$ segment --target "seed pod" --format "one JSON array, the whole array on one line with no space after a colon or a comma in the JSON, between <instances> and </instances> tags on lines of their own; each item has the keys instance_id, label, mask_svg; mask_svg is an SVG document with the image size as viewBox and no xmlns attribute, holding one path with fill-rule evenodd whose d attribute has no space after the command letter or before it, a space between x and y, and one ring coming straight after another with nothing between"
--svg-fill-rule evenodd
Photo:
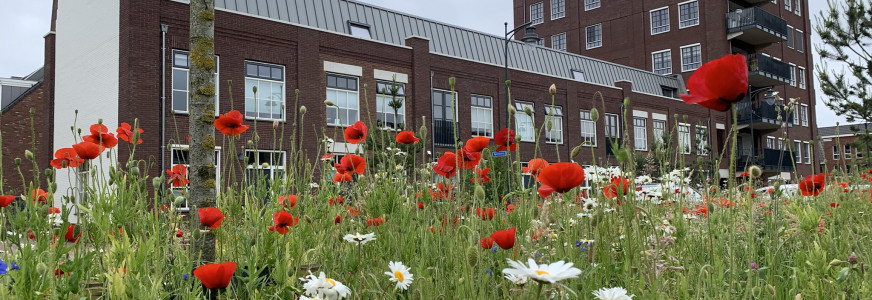
<instances>
[{"instance_id":1,"label":"seed pod","mask_svg":"<svg viewBox=\"0 0 872 300\"><path fill-rule=\"evenodd\" d=\"M629 106L630 102L630 98L629 97L625 97L623 101L623 104L625 108Z\"/></svg>"},{"instance_id":2,"label":"seed pod","mask_svg":"<svg viewBox=\"0 0 872 300\"><path fill-rule=\"evenodd\" d=\"M480 201L484 201L486 196L485 190L484 190L483 186L479 185L476 185L474 191L474 199Z\"/></svg>"},{"instance_id":3,"label":"seed pod","mask_svg":"<svg viewBox=\"0 0 872 300\"><path fill-rule=\"evenodd\" d=\"M34 153L29 150L25 150L25 157L29 160L33 161L34 159Z\"/></svg>"},{"instance_id":4,"label":"seed pod","mask_svg":"<svg viewBox=\"0 0 872 300\"><path fill-rule=\"evenodd\" d=\"M140 169L138 167L134 166L135 167L130 168L130 174L133 176L139 176L140 174Z\"/></svg>"},{"instance_id":5,"label":"seed pod","mask_svg":"<svg viewBox=\"0 0 872 300\"><path fill-rule=\"evenodd\" d=\"M574 158L578 156L582 148L582 146L583 145L579 144L572 149L570 154L570 158Z\"/></svg>"},{"instance_id":6,"label":"seed pod","mask_svg":"<svg viewBox=\"0 0 872 300\"><path fill-rule=\"evenodd\" d=\"M185 201L185 197L183 196L177 196L174 200L173 204L176 206L181 206Z\"/></svg>"},{"instance_id":7,"label":"seed pod","mask_svg":"<svg viewBox=\"0 0 872 300\"><path fill-rule=\"evenodd\" d=\"M761 176L762 174L762 170L760 166L756 165L751 165L753 166L750 166L748 171L750 176L754 178L757 178Z\"/></svg>"},{"instance_id":8,"label":"seed pod","mask_svg":"<svg viewBox=\"0 0 872 300\"><path fill-rule=\"evenodd\" d=\"M46 177L51 177L53 173L53 170L50 168L46 169L45 169L44 173Z\"/></svg>"},{"instance_id":9,"label":"seed pod","mask_svg":"<svg viewBox=\"0 0 872 300\"><path fill-rule=\"evenodd\" d=\"M514 116L516 113L516 109L511 105L508 106L508 110L510 114L510 115Z\"/></svg>"},{"instance_id":10,"label":"seed pod","mask_svg":"<svg viewBox=\"0 0 872 300\"><path fill-rule=\"evenodd\" d=\"M18 167L21 163L21 158L15 158L14 161L14 162Z\"/></svg>"},{"instance_id":11,"label":"seed pod","mask_svg":"<svg viewBox=\"0 0 872 300\"><path fill-rule=\"evenodd\" d=\"M549 87L549 92L552 96L556 94L557 90L556 86L557 85L553 84Z\"/></svg>"},{"instance_id":12,"label":"seed pod","mask_svg":"<svg viewBox=\"0 0 872 300\"><path fill-rule=\"evenodd\" d=\"M164 179L162 175L161 177L156 177L152 179L152 184L154 188L155 189L159 189L162 184L162 183Z\"/></svg>"},{"instance_id":13,"label":"seed pod","mask_svg":"<svg viewBox=\"0 0 872 300\"><path fill-rule=\"evenodd\" d=\"M326 106L335 106L335 104L330 100L325 100L324 102Z\"/></svg>"},{"instance_id":14,"label":"seed pod","mask_svg":"<svg viewBox=\"0 0 872 300\"><path fill-rule=\"evenodd\" d=\"M253 86L252 89L252 91L256 94L258 89L257 86Z\"/></svg>"},{"instance_id":15,"label":"seed pod","mask_svg":"<svg viewBox=\"0 0 872 300\"><path fill-rule=\"evenodd\" d=\"M597 122L599 118L599 114L598 109L594 107L590 111L590 117L593 122Z\"/></svg>"},{"instance_id":16,"label":"seed pod","mask_svg":"<svg viewBox=\"0 0 872 300\"><path fill-rule=\"evenodd\" d=\"M529 106L524 106L524 113L529 116L532 116L533 114L532 108Z\"/></svg>"},{"instance_id":17,"label":"seed pod","mask_svg":"<svg viewBox=\"0 0 872 300\"><path fill-rule=\"evenodd\" d=\"M306 106L302 105L304 106L300 106L299 110L302 115L305 115L307 111L307 110Z\"/></svg>"},{"instance_id":18,"label":"seed pod","mask_svg":"<svg viewBox=\"0 0 872 300\"><path fill-rule=\"evenodd\" d=\"M449 85L452 87L454 87L456 83L456 79L455 77L451 77L447 80L449 80Z\"/></svg>"}]
</instances>

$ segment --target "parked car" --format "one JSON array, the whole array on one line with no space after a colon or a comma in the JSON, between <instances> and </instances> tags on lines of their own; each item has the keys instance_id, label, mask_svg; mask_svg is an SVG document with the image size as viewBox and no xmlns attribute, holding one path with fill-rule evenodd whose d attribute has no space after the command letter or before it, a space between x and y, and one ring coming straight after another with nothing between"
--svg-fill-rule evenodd
<instances>
[{"instance_id":1,"label":"parked car","mask_svg":"<svg viewBox=\"0 0 872 300\"><path fill-rule=\"evenodd\" d=\"M670 199L677 200L681 197L686 200L700 202L704 200L703 196L693 188L686 185L678 187L671 184L655 183L650 184L645 184L637 186L637 195L641 197L640 199L648 201L659 202L665 199Z\"/></svg>"}]
</instances>

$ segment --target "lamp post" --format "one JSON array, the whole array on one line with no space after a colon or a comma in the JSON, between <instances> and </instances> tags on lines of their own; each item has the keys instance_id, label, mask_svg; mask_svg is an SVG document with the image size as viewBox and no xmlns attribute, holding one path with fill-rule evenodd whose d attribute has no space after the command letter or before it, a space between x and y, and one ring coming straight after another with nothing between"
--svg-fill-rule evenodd
<instances>
[{"instance_id":1,"label":"lamp post","mask_svg":"<svg viewBox=\"0 0 872 300\"><path fill-rule=\"evenodd\" d=\"M772 87L766 87L757 89L750 92L748 97L750 114L751 114L750 130L751 140L751 147L750 160L756 164L756 154L757 150L755 147L754 129L753 124L757 115L753 107L753 103L754 99L759 93L763 92L767 92L764 99L768 102L766 103L773 102L770 104L774 104L774 102L777 97L778 92L773 91Z\"/></svg>"},{"instance_id":2,"label":"lamp post","mask_svg":"<svg viewBox=\"0 0 872 300\"><path fill-rule=\"evenodd\" d=\"M510 38L509 37L516 32L522 29L526 29L524 36L521 39L527 46L533 46L537 44L539 40L538 36L535 32L535 27L531 26L533 22L532 21L523 24L509 31L508 28L508 22L504 23L505 30L504 43L504 69L506 82L509 82L508 59L508 50ZM505 87L506 100L505 104L506 114L506 129L510 128L510 117L509 108L511 104L511 100L509 94L509 87L507 84ZM511 174L511 158L507 156L507 174ZM511 179L507 181L507 192L511 190Z\"/></svg>"}]
</instances>

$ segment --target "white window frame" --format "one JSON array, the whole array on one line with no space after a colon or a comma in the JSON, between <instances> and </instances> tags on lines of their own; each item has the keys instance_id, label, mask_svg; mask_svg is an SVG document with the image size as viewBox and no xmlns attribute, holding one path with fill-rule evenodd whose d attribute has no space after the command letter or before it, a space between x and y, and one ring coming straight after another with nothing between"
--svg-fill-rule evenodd
<instances>
[{"instance_id":1,"label":"white window frame","mask_svg":"<svg viewBox=\"0 0 872 300\"><path fill-rule=\"evenodd\" d=\"M777 145L776 144L776 138L771 136L767 136L766 145L767 149L778 149L774 147Z\"/></svg>"},{"instance_id":2,"label":"white window frame","mask_svg":"<svg viewBox=\"0 0 872 300\"><path fill-rule=\"evenodd\" d=\"M667 75L672 74L671 49L666 49L664 50L656 51L651 53L652 63L652 72L661 75ZM657 66L657 62L656 55L665 53L669 53L665 57L668 61L666 68L658 69Z\"/></svg>"},{"instance_id":3,"label":"white window frame","mask_svg":"<svg viewBox=\"0 0 872 300\"><path fill-rule=\"evenodd\" d=\"M652 133L656 143L662 143L664 139L665 134L667 130L667 124L668 124L666 120L654 119L652 123ZM657 124L662 124L663 128L657 128Z\"/></svg>"},{"instance_id":4,"label":"white window frame","mask_svg":"<svg viewBox=\"0 0 872 300\"><path fill-rule=\"evenodd\" d=\"M339 78L351 79L355 79L357 86L355 90L345 89L337 87L331 87L325 84L326 92L326 99L334 103L337 106L326 106L325 117L329 116L327 111L332 110L336 110L336 120L332 123L325 121L327 126L340 127L345 127L350 126L360 119L360 99L359 95L360 91L360 77L352 75L327 72L325 75L325 79L329 76L335 76ZM349 116L352 110L356 115L353 122L350 117L343 118L340 114L342 109L349 110ZM336 97L341 93L346 95L345 106L339 105L343 102L338 101ZM353 100L356 104L356 109L350 106L351 101L347 100L353 96ZM333 99L331 99L331 91L333 94Z\"/></svg>"},{"instance_id":5,"label":"white window frame","mask_svg":"<svg viewBox=\"0 0 872 300\"><path fill-rule=\"evenodd\" d=\"M567 42L566 40L567 36L565 32L564 33L560 33L558 34L552 35L551 40L551 48L557 50L562 51L566 51ZM562 41L562 44L561 42L557 41Z\"/></svg>"},{"instance_id":6,"label":"white window frame","mask_svg":"<svg viewBox=\"0 0 872 300\"><path fill-rule=\"evenodd\" d=\"M565 17L565 0L551 0L550 5L551 3L551 20L554 20L559 19Z\"/></svg>"},{"instance_id":7,"label":"white window frame","mask_svg":"<svg viewBox=\"0 0 872 300\"><path fill-rule=\"evenodd\" d=\"M804 89L806 89L806 69L802 67L797 67L798 69L798 82L799 88Z\"/></svg>"},{"instance_id":8,"label":"white window frame","mask_svg":"<svg viewBox=\"0 0 872 300\"><path fill-rule=\"evenodd\" d=\"M803 157L805 164L811 164L811 147L809 142L808 141L804 141L806 142L803 142L804 151L803 153Z\"/></svg>"},{"instance_id":9,"label":"white window frame","mask_svg":"<svg viewBox=\"0 0 872 300\"><path fill-rule=\"evenodd\" d=\"M686 72L693 71L699 68L702 64L701 43L687 45L680 47L680 51L679 51L681 63L681 68L682 72ZM692 48L697 46L699 49L698 54L699 52L699 58L697 62L693 62L689 63L685 62L684 49L688 48ZM691 66L695 64L697 66Z\"/></svg>"},{"instance_id":10,"label":"white window frame","mask_svg":"<svg viewBox=\"0 0 872 300\"><path fill-rule=\"evenodd\" d=\"M647 118L641 117L633 117L634 135L634 149L638 151L648 151L647 130Z\"/></svg>"},{"instance_id":11,"label":"white window frame","mask_svg":"<svg viewBox=\"0 0 872 300\"><path fill-rule=\"evenodd\" d=\"M602 47L603 42L602 25L601 23L596 24L585 27L585 35L586 49L588 50L597 48ZM592 42L591 43L589 35L590 35L589 28L594 28L599 29L594 31L594 35L599 37L599 39ZM598 35L597 32L598 31Z\"/></svg>"},{"instance_id":12,"label":"white window frame","mask_svg":"<svg viewBox=\"0 0 872 300\"><path fill-rule=\"evenodd\" d=\"M808 111L809 105L805 104L801 104L800 107L800 114L802 126L808 127L809 125L809 116Z\"/></svg>"},{"instance_id":13,"label":"white window frame","mask_svg":"<svg viewBox=\"0 0 872 300\"><path fill-rule=\"evenodd\" d=\"M790 11L792 11L792 1L790 0L786 0L784 1L785 5L784 6L785 10Z\"/></svg>"},{"instance_id":14,"label":"white window frame","mask_svg":"<svg viewBox=\"0 0 872 300\"><path fill-rule=\"evenodd\" d=\"M541 2L537 2L530 5L530 19L532 23L531 25L543 24L544 20L544 1L539 1ZM539 14L538 18L534 15L535 11L535 8L538 8L538 12Z\"/></svg>"},{"instance_id":15,"label":"white window frame","mask_svg":"<svg viewBox=\"0 0 872 300\"><path fill-rule=\"evenodd\" d=\"M286 92L287 88L286 81L286 70L285 66L276 64L266 63L258 61L249 60L245 60L244 64L245 66L244 74L245 100L245 109L244 114L246 119L251 120L274 121L272 120L285 121L286 115ZM260 101L278 101L273 99L267 100L260 95L264 95L263 89L259 88L256 94L253 93L248 85L248 81L256 81L259 87L261 83L277 84L276 83L281 85L281 118L267 118L259 116L258 105ZM260 77L249 77L247 68L249 63L271 67L281 68L282 72L282 80L267 79ZM248 108L250 98L254 106L254 116L250 116ZM255 97L249 97L250 94ZM256 97L257 102L254 102Z\"/></svg>"},{"instance_id":16,"label":"white window frame","mask_svg":"<svg viewBox=\"0 0 872 300\"><path fill-rule=\"evenodd\" d=\"M844 144L843 146L844 150L843 154L844 159L851 159L853 158L852 153L852 148L850 144Z\"/></svg>"},{"instance_id":17,"label":"white window frame","mask_svg":"<svg viewBox=\"0 0 872 300\"><path fill-rule=\"evenodd\" d=\"M796 33L795 38L795 49L803 54L805 49L804 40L804 33L802 30L796 29L795 32Z\"/></svg>"},{"instance_id":18,"label":"white window frame","mask_svg":"<svg viewBox=\"0 0 872 300\"><path fill-rule=\"evenodd\" d=\"M590 110L580 110L581 144L584 146L597 147L597 137L596 122L593 121L590 116ZM586 133L589 136L585 136Z\"/></svg>"},{"instance_id":19,"label":"white window frame","mask_svg":"<svg viewBox=\"0 0 872 300\"><path fill-rule=\"evenodd\" d=\"M584 10L587 11L595 9L600 7L601 5L600 0L585 0L584 6L585 4Z\"/></svg>"},{"instance_id":20,"label":"white window frame","mask_svg":"<svg viewBox=\"0 0 872 300\"><path fill-rule=\"evenodd\" d=\"M515 130L521 137L520 141L525 142L535 142L536 137L535 118L535 103L531 102L514 100L514 104L516 109L515 118ZM524 107L530 106L532 116L526 115Z\"/></svg>"},{"instance_id":21,"label":"white window frame","mask_svg":"<svg viewBox=\"0 0 872 300\"><path fill-rule=\"evenodd\" d=\"M833 150L833 160L838 161L840 158L840 153L841 147L838 145L834 145L832 146Z\"/></svg>"},{"instance_id":22,"label":"white window frame","mask_svg":"<svg viewBox=\"0 0 872 300\"><path fill-rule=\"evenodd\" d=\"M795 125L799 125L801 120L800 119L799 111L799 107L794 105L792 115L793 113L793 119L792 124Z\"/></svg>"},{"instance_id":23,"label":"white window frame","mask_svg":"<svg viewBox=\"0 0 872 300\"><path fill-rule=\"evenodd\" d=\"M655 35L669 32L671 29L670 23L669 8L668 6L660 8L649 10L649 16L650 34ZM656 27L659 31L655 32L655 28L654 21L655 21L654 14L657 12L665 11L666 21L665 25L663 25Z\"/></svg>"},{"instance_id":24,"label":"white window frame","mask_svg":"<svg viewBox=\"0 0 872 300\"><path fill-rule=\"evenodd\" d=\"M470 129L471 127L472 136L484 136L493 138L494 134L493 123L493 97L475 94L471 94L471 98L484 98L489 100L490 107L486 107L482 105L471 105L471 124ZM486 130L489 134L485 135L478 135L476 131L472 128L481 128ZM484 121L479 118L483 116L487 116Z\"/></svg>"},{"instance_id":25,"label":"white window frame","mask_svg":"<svg viewBox=\"0 0 872 300\"><path fill-rule=\"evenodd\" d=\"M790 85L794 87L798 86L797 85L797 78L796 74L797 70L796 65L792 63L789 63L790 73Z\"/></svg>"},{"instance_id":26,"label":"white window frame","mask_svg":"<svg viewBox=\"0 0 872 300\"><path fill-rule=\"evenodd\" d=\"M794 33L795 31L793 26L789 25L787 25L788 30L787 43L787 47L791 49L795 49L795 40ZM788 1L790 0L786 0Z\"/></svg>"},{"instance_id":27,"label":"white window frame","mask_svg":"<svg viewBox=\"0 0 872 300\"><path fill-rule=\"evenodd\" d=\"M802 151L801 147L802 143L800 140L794 140L794 145L793 145L795 149L794 152L794 160L795 164L801 164L802 162Z\"/></svg>"},{"instance_id":28,"label":"white window frame","mask_svg":"<svg viewBox=\"0 0 872 300\"><path fill-rule=\"evenodd\" d=\"M171 54L171 59L170 63L172 67L170 74L171 97L170 101L173 113L178 114L190 114L188 109L190 106L190 79L189 75L190 67L190 52L185 50L178 49L174 49ZM219 56L215 55L215 74L214 78L215 84L215 93L214 97L215 99L215 116L219 115L220 109L219 111L220 73L220 63ZM176 89L174 85L175 81L175 75L176 71L184 72L185 74L186 90ZM186 100L186 109L182 110L176 109L174 100L176 92L184 93ZM188 57L187 60L188 66L186 67L177 66L175 62L175 54L180 54L184 53Z\"/></svg>"},{"instance_id":29,"label":"white window frame","mask_svg":"<svg viewBox=\"0 0 872 300\"><path fill-rule=\"evenodd\" d=\"M394 114L394 109L388 105L393 98L388 89L384 93L377 87L381 84L385 84L387 89L393 82L381 81L377 81L376 88L376 103L377 123L379 115L383 117L383 120L387 120L388 115L394 115L394 122L397 123L398 119L397 115ZM403 116L403 121L397 125L396 130L393 126L389 126L385 121L381 129L388 130L394 130L398 131L405 130L405 126L407 118L405 111L405 99L406 101L405 87L404 83L397 82L396 84L402 89L395 98L398 99L404 104L397 110L397 114Z\"/></svg>"},{"instance_id":30,"label":"white window frame","mask_svg":"<svg viewBox=\"0 0 872 300\"><path fill-rule=\"evenodd\" d=\"M585 80L584 72L580 70L573 70L575 69L571 70L571 71L573 75L573 79L577 81L581 81L584 82Z\"/></svg>"},{"instance_id":31,"label":"white window frame","mask_svg":"<svg viewBox=\"0 0 872 300\"><path fill-rule=\"evenodd\" d=\"M691 141L690 124L686 123L679 123L678 128L678 153L685 154L691 154L691 150L692 146Z\"/></svg>"},{"instance_id":32,"label":"white window frame","mask_svg":"<svg viewBox=\"0 0 872 300\"><path fill-rule=\"evenodd\" d=\"M705 156L709 154L709 150L707 149L708 145L708 126L696 125L695 128L694 136L697 141L696 146L696 151L697 155ZM703 133L701 136L701 132Z\"/></svg>"},{"instance_id":33,"label":"white window frame","mask_svg":"<svg viewBox=\"0 0 872 300\"><path fill-rule=\"evenodd\" d=\"M267 167L270 171L270 176L265 180L278 180L283 178L277 178L276 175L277 171L281 171L285 177L287 175L286 170L287 159L287 155L286 151L274 150L249 149L245 149L244 153L246 160L246 171L244 175L249 181L253 180L257 180L257 178L248 178L248 170L260 170L264 169L262 166L263 162L260 162L259 154L262 153L281 154L281 165L275 165L268 161L268 167ZM256 161L250 164L249 165L247 160L249 153L254 153Z\"/></svg>"},{"instance_id":34,"label":"white window frame","mask_svg":"<svg viewBox=\"0 0 872 300\"><path fill-rule=\"evenodd\" d=\"M349 34L355 37L367 39L372 39L371 32L371 27L367 24L349 21L348 26Z\"/></svg>"},{"instance_id":35,"label":"white window frame","mask_svg":"<svg viewBox=\"0 0 872 300\"><path fill-rule=\"evenodd\" d=\"M215 185L216 193L220 193L220 185L221 164L220 156L221 147L216 145L215 150ZM169 169L178 164L173 164L175 153L175 151L189 151L189 145L177 144L170 144L170 152ZM190 207L186 196L183 206L177 207L178 211L183 212L190 211ZM176 187L170 186L172 191L183 191L187 189L188 185L180 187ZM190 162L183 164L179 163L188 169L188 178L191 175Z\"/></svg>"},{"instance_id":36,"label":"white window frame","mask_svg":"<svg viewBox=\"0 0 872 300\"><path fill-rule=\"evenodd\" d=\"M562 107L557 105L545 105L545 122L552 121L552 126L551 130L547 130L546 126L546 135L545 140L547 144L557 144L559 145L564 143L564 134L562 118L563 119ZM554 142L550 141L548 137L549 135L554 136Z\"/></svg>"},{"instance_id":37,"label":"white window frame","mask_svg":"<svg viewBox=\"0 0 872 300\"><path fill-rule=\"evenodd\" d=\"M794 3L794 13L800 16L802 15L801 10L801 0L795 0ZM791 0L787 0L785 1L789 1Z\"/></svg>"},{"instance_id":38,"label":"white window frame","mask_svg":"<svg viewBox=\"0 0 872 300\"><path fill-rule=\"evenodd\" d=\"M692 1L687 1L679 3L678 4L679 25L679 29L687 28L700 25L700 15L699 4L697 0L690 0ZM692 3L696 3L696 18L690 18L686 20L682 19L682 6L691 4ZM689 22L694 20L694 24L682 25L686 22Z\"/></svg>"}]
</instances>

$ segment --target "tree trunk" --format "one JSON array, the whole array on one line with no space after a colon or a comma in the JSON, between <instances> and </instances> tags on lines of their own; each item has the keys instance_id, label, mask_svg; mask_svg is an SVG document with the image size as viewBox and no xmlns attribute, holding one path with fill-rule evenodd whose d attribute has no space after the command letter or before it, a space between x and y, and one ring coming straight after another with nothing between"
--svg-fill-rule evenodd
<instances>
[{"instance_id":1,"label":"tree trunk","mask_svg":"<svg viewBox=\"0 0 872 300\"><path fill-rule=\"evenodd\" d=\"M194 258L199 257L199 264L215 262L215 236L213 232L199 223L198 209L215 206L216 191L215 148L215 141L213 124L215 117L215 84L213 75L216 69L214 51L214 0L190 0L190 26L189 37L190 41L189 104L189 133L190 139L189 152L190 178L189 193L190 215L193 228L199 229L194 233L193 244ZM200 230L205 233L199 235Z\"/></svg>"}]
</instances>

